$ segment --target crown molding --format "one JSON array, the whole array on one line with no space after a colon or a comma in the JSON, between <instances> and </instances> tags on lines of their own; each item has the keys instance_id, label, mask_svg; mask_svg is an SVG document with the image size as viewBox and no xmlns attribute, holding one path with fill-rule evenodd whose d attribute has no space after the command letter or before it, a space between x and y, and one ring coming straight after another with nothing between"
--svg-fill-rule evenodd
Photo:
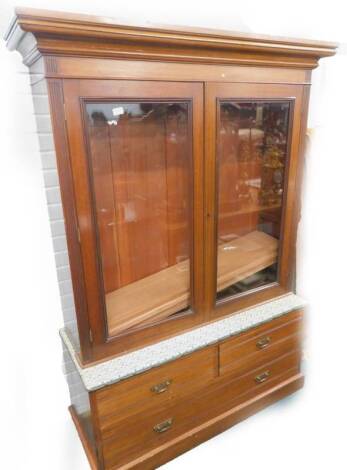
<instances>
[{"instance_id":1,"label":"crown molding","mask_svg":"<svg viewBox=\"0 0 347 470\"><path fill-rule=\"evenodd\" d=\"M224 63L247 65L260 65L292 67L311 69L317 66L320 58L334 55L337 47L336 43L275 37L198 28L120 24L111 18L57 12L25 8L16 8L14 17L5 36L8 48L18 50L22 53L24 62L29 65L40 55L65 55L127 58L147 60L161 60L181 62ZM20 47L27 33L31 33L33 39L30 52L27 47L21 52Z\"/></svg>"}]
</instances>

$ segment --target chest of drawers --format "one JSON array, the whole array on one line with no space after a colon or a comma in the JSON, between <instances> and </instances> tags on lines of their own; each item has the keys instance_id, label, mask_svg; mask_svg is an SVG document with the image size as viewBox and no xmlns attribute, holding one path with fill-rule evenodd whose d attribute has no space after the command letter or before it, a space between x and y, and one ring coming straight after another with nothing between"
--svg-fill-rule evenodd
<instances>
[{"instance_id":1,"label":"chest of drawers","mask_svg":"<svg viewBox=\"0 0 347 470\"><path fill-rule=\"evenodd\" d=\"M303 310L294 310L279 317L217 342L143 372L135 373L131 376L88 392L88 410L84 413L77 413L73 405L71 411L88 450L92 466L96 469L153 469L175 456L189 449L245 418L252 413L297 390L303 385L303 376L301 372L301 356L303 325Z\"/></svg>"}]
</instances>

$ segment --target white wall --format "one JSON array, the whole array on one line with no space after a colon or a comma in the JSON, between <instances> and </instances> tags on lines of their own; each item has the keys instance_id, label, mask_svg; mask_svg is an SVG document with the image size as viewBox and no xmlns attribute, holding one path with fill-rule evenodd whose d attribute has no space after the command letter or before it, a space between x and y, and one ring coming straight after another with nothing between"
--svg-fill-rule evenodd
<instances>
[{"instance_id":1,"label":"white wall","mask_svg":"<svg viewBox=\"0 0 347 470\"><path fill-rule=\"evenodd\" d=\"M344 447L346 414L345 393L347 383L343 348L347 323L347 310L345 302L347 253L346 234L347 169L345 111L347 107L347 56L342 53L335 57L321 61L321 67L314 72L309 124L314 133L307 160L303 217L300 229L298 291L310 301L308 354L309 360L307 387L292 399L269 409L167 465L168 469L210 468L215 465L217 455L220 468L257 468L271 470L280 469L329 467L338 470L346 467L347 459ZM34 118L27 71L18 54L7 52L3 42L0 46L0 147L1 283L0 307L2 322L1 355L4 372L1 376L1 420L8 444L3 447L1 468L27 470L88 470L88 465L66 410L68 403L68 392L61 369L61 348L56 330L63 325ZM21 0L20 5L110 16L130 21L192 25L347 42L343 2L335 0L328 2L303 1L279 2L274 0L259 2L244 0L236 2L217 0L209 2L178 0L172 3L156 0L120 2L71 0L49 1ZM12 15L15 1L3 0L0 6L0 29L4 31Z\"/></svg>"}]
</instances>

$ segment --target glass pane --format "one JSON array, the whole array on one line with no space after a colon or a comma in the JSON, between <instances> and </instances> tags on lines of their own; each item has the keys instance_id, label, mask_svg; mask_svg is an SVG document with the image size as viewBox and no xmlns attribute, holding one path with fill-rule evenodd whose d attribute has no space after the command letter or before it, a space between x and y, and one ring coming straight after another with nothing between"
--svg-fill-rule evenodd
<instances>
[{"instance_id":1,"label":"glass pane","mask_svg":"<svg viewBox=\"0 0 347 470\"><path fill-rule=\"evenodd\" d=\"M190 200L191 176L190 171L192 155L189 102L117 102L86 103L86 116L89 141L91 175L94 189L94 199L106 305L109 335L116 335L133 328L143 327L188 309L190 300Z\"/></svg>"},{"instance_id":2,"label":"glass pane","mask_svg":"<svg viewBox=\"0 0 347 470\"><path fill-rule=\"evenodd\" d=\"M219 110L219 126L217 135L218 147L219 176L218 189L219 196L218 209L217 285L217 301L275 282L278 274L279 249L285 169L287 157L290 102L222 101Z\"/></svg>"}]
</instances>

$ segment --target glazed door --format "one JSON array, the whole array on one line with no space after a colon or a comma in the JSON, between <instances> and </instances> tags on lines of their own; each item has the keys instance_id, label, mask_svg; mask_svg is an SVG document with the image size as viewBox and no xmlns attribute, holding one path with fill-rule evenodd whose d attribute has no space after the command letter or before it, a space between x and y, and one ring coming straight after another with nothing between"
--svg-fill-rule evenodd
<instances>
[{"instance_id":1,"label":"glazed door","mask_svg":"<svg viewBox=\"0 0 347 470\"><path fill-rule=\"evenodd\" d=\"M207 137L206 198L207 221L206 253L207 301L212 315L236 310L245 303L251 304L286 292L291 289L292 273L292 248L295 239L293 219L296 202L295 186L301 118L302 87L293 85L223 84L207 84L206 99L206 133Z\"/></svg>"},{"instance_id":2,"label":"glazed door","mask_svg":"<svg viewBox=\"0 0 347 470\"><path fill-rule=\"evenodd\" d=\"M85 278L85 291L88 307L88 315L94 345L100 345L117 337L120 350L125 348L120 339L131 336L130 344L141 343L145 337L167 334L202 321L203 309L203 204L202 179L203 155L203 89L201 84L139 81L65 80L64 91L71 163L76 197L76 209L81 242L81 253Z\"/></svg>"}]
</instances>

